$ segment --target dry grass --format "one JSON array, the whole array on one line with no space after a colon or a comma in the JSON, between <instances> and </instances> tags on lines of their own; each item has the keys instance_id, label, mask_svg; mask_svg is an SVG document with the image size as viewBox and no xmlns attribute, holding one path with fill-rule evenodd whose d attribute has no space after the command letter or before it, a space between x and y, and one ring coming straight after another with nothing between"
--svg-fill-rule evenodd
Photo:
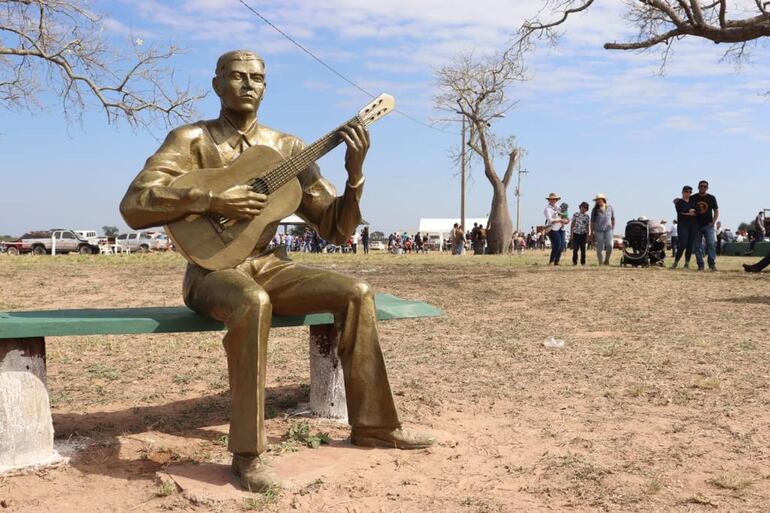
<instances>
[{"instance_id":1,"label":"dry grass","mask_svg":"<svg viewBox=\"0 0 770 513\"><path fill-rule=\"evenodd\" d=\"M65 501L71 511L122 511L141 504L137 511L240 511L245 510L478 512L485 511L705 511L715 508L741 512L765 511L770 503L770 369L765 321L770 313L768 276L743 274L740 258L720 258L718 273L648 269L545 267L546 254L536 253L520 257L455 257L436 255L297 255L299 261L365 278L377 291L432 302L447 312L444 318L381 323L381 339L396 400L406 424L435 431L442 442L435 449L414 453L374 452L372 463L344 470L303 491L210 506L186 501L178 494L162 497L153 473L175 462L226 462L227 380L220 333L143 336L71 337L49 341L49 379L58 439L86 443L69 469L0 481L0 499L7 497L15 511L63 511L56 506ZM0 257L0 310L181 304L182 259L173 254L94 257ZM307 334L302 328L275 330L269 347L268 420L274 459L288 454L280 449L292 422L284 414L308 397ZM347 430L311 424L312 432L329 431L332 439L344 440ZM565 349L546 349L542 341L551 334L568 342Z\"/></svg>"}]
</instances>

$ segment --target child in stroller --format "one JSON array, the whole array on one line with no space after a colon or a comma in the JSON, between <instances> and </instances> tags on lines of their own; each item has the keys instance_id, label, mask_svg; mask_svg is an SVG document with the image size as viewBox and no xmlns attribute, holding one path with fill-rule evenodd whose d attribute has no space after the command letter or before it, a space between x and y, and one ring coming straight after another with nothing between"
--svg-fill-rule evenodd
<instances>
[{"instance_id":1,"label":"child in stroller","mask_svg":"<svg viewBox=\"0 0 770 513\"><path fill-rule=\"evenodd\" d=\"M641 266L645 267L653 265L664 267L665 251L665 229L661 224L651 221L643 216L627 223L623 240L623 255L621 261L621 266Z\"/></svg>"}]
</instances>

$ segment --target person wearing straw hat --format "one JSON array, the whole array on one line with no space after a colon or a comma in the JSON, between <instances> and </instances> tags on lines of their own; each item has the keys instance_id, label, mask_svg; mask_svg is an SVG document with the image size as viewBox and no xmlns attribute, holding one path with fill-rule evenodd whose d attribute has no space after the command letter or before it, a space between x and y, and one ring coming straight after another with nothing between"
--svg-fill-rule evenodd
<instances>
[{"instance_id":1,"label":"person wearing straw hat","mask_svg":"<svg viewBox=\"0 0 770 513\"><path fill-rule=\"evenodd\" d=\"M605 195L600 193L594 199L595 205L591 213L591 235L595 242L598 260L598 265L609 265L613 246L613 233L615 225L615 218L614 209L607 203L607 199Z\"/></svg>"},{"instance_id":2,"label":"person wearing straw hat","mask_svg":"<svg viewBox=\"0 0 770 513\"><path fill-rule=\"evenodd\" d=\"M544 212L546 229L548 230L548 235L551 242L551 253L549 259L549 265L559 266L559 262L565 243L565 226L569 223L568 219L564 217L560 209L556 204L561 198L558 194L552 192L546 198L548 204L545 208Z\"/></svg>"}]
</instances>

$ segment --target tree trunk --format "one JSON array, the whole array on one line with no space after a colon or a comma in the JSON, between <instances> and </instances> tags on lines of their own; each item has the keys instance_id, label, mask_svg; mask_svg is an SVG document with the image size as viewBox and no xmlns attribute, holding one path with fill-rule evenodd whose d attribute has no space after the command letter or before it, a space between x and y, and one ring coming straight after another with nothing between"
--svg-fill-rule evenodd
<instances>
[{"instance_id":1,"label":"tree trunk","mask_svg":"<svg viewBox=\"0 0 770 513\"><path fill-rule=\"evenodd\" d=\"M493 189L493 197L488 221L489 225L489 229L487 232L488 253L492 254L500 254L509 253L511 244L513 231L513 225L508 206L507 191L507 187L501 182L496 183L492 183Z\"/></svg>"}]
</instances>

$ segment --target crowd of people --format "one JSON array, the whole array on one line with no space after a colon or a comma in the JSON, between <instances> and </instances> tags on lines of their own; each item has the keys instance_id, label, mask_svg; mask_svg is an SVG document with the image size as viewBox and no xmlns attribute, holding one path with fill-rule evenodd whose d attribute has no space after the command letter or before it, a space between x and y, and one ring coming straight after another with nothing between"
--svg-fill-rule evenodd
<instances>
[{"instance_id":1,"label":"crowd of people","mask_svg":"<svg viewBox=\"0 0 770 513\"><path fill-rule=\"evenodd\" d=\"M424 253L428 251L430 245L428 236L422 234L418 231L414 235L410 235L406 232L401 233L395 232L391 233L388 237L387 247L388 251L395 254L408 253Z\"/></svg>"},{"instance_id":2,"label":"crowd of people","mask_svg":"<svg viewBox=\"0 0 770 513\"><path fill-rule=\"evenodd\" d=\"M346 242L345 244L339 245L332 244L325 240L315 231L306 227L302 233L276 233L271 242L270 247L284 246L287 252L327 253L338 252L349 252L356 253L361 245L363 253L368 253L370 236L368 226L364 226L360 231L357 230Z\"/></svg>"},{"instance_id":3,"label":"crowd of people","mask_svg":"<svg viewBox=\"0 0 770 513\"><path fill-rule=\"evenodd\" d=\"M573 266L586 265L588 251L595 250L598 266L609 265L615 243L616 215L613 206L609 204L606 195L599 193L593 199L593 208L586 200L580 203L577 211L570 216L567 203L558 204L562 198L556 193L551 193L546 197L547 203L544 212L545 224L537 229L533 225L529 233L514 232L509 248L520 255L524 250L544 250L550 248L549 265L558 266L570 247ZM717 270L716 261L723 244L737 242L750 242L748 254L753 254L756 242L763 241L767 235L764 210L759 212L749 230L740 230L734 234L729 228L722 229L719 219L719 207L716 197L708 192L709 182L701 179L695 193L689 184L682 188L681 196L674 199L675 218L669 227L665 219L649 223L665 234L673 258L672 269L690 267L693 255L698 270ZM412 253L426 253L430 250L449 249L453 255L461 255L470 250L477 255L486 253L489 227L474 223L473 228L467 231L455 222L447 240L434 242L424 233L392 232L387 239L387 250L393 254ZM369 252L370 244L369 227L365 226L353 234L346 244L340 245L329 244L309 228L301 234L276 234L272 245L284 245L288 251L301 252ZM754 265L744 265L746 272L759 272L770 265L770 254Z\"/></svg>"},{"instance_id":4,"label":"crowd of people","mask_svg":"<svg viewBox=\"0 0 770 513\"><path fill-rule=\"evenodd\" d=\"M710 271L717 271L716 260L723 243L750 241L748 255L753 254L756 242L763 241L767 235L766 230L764 211L760 211L752 224L752 229L735 234L729 229L722 230L719 220L719 206L716 197L708 192L709 184L707 180L700 180L695 193L690 185L683 186L681 196L673 200L676 218L668 229L665 220L655 223L668 236L674 261L670 268L689 268L693 254L699 271L704 271L707 265ZM608 265L613 247L616 222L615 212L603 194L596 194L594 205L589 214L590 205L586 202L581 203L578 211L570 217L567 212L568 206L564 203L557 205L561 198L557 193L551 193L546 199L548 203L544 210L545 232L551 241L550 265L559 265L561 257L568 245L566 233L569 225L570 242L573 265L585 265L586 246L594 244L599 265ZM746 272L759 272L770 264L770 255L754 265L744 265ZM652 226L652 222L640 217Z\"/></svg>"},{"instance_id":5,"label":"crowd of people","mask_svg":"<svg viewBox=\"0 0 770 513\"><path fill-rule=\"evenodd\" d=\"M578 255L580 259L580 264L585 266L587 247L590 241L596 251L598 265L609 265L614 243L614 232L616 221L615 213L613 207L608 204L606 196L600 193L593 200L595 205L588 214L590 206L587 202L580 203L579 210L569 217L567 204L556 205L562 198L557 194L552 192L546 198L548 203L544 209L545 223L545 232L550 239L551 249L548 265L559 266L562 254L566 251L568 245L567 236L567 227L570 226L571 244L573 251L572 257L573 265L578 265Z\"/></svg>"}]
</instances>

